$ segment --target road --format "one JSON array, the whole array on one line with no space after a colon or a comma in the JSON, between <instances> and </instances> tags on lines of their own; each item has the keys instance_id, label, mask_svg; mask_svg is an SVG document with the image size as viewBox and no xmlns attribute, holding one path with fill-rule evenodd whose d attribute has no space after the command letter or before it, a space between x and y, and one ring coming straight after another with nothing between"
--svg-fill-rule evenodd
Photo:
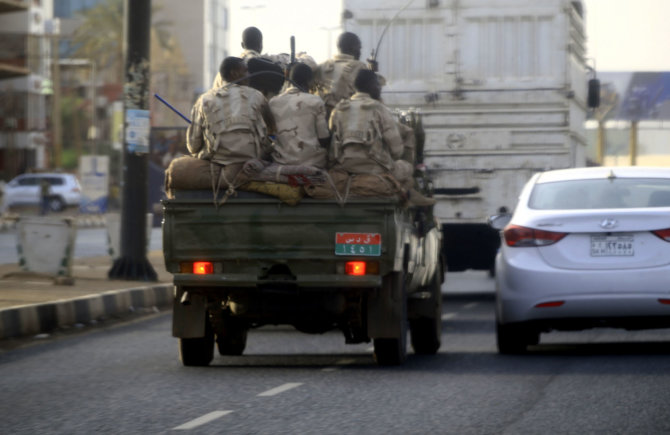
<instances>
[{"instance_id":1,"label":"road","mask_svg":"<svg viewBox=\"0 0 670 435\"><path fill-rule=\"evenodd\" d=\"M492 294L447 295L443 309L443 345L438 355L432 357L411 355L402 367L379 367L374 364L370 344L346 345L341 334L305 335L283 327L268 327L250 332L245 357L217 357L208 368L183 368L177 358L177 340L170 336L170 316L167 312L138 321L50 339L29 346L0 352L0 411L3 433L20 434L50 433L69 434L111 433L138 434L156 433L235 434L554 434L571 433L644 434L669 433L668 404L670 400L670 337L666 331L625 332L605 329L574 333L543 334L542 343L525 356L503 356L496 354Z\"/></svg>"}]
</instances>

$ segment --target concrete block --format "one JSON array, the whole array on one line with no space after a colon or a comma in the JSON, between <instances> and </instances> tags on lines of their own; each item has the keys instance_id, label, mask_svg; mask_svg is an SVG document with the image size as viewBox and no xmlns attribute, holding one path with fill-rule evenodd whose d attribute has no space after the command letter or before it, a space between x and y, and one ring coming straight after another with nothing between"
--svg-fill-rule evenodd
<instances>
[{"instance_id":1,"label":"concrete block","mask_svg":"<svg viewBox=\"0 0 670 435\"><path fill-rule=\"evenodd\" d=\"M19 237L18 244L19 264L24 270L57 276L72 276L72 260L74 252L74 246L76 235L76 225L71 217L56 217L28 216L19 219Z\"/></svg>"}]
</instances>

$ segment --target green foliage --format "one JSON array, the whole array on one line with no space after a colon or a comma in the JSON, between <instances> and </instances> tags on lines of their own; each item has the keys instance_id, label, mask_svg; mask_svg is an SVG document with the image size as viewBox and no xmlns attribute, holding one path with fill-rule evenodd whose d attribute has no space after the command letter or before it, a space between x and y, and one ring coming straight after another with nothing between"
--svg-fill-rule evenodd
<instances>
[{"instance_id":1,"label":"green foliage","mask_svg":"<svg viewBox=\"0 0 670 435\"><path fill-rule=\"evenodd\" d=\"M61 165L64 171L73 172L78 169L78 154L76 149L72 148L63 148L61 155Z\"/></svg>"},{"instance_id":2,"label":"green foliage","mask_svg":"<svg viewBox=\"0 0 670 435\"><path fill-rule=\"evenodd\" d=\"M123 82L124 60L123 56L124 26L124 0L107 0L99 3L94 7L81 12L82 24L76 29L73 39L73 45L77 48L72 57L91 59L95 61L98 70L113 70L113 81L117 83ZM172 24L166 21L154 21L152 25L152 36L157 39L161 48L170 50L170 34L169 29ZM152 8L152 12L156 12L157 8Z\"/></svg>"}]
</instances>

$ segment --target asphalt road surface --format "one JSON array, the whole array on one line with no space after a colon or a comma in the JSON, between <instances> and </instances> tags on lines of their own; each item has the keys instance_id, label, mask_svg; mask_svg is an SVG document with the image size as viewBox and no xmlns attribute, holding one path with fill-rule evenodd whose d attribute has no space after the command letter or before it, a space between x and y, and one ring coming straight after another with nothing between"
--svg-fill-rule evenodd
<instances>
[{"instance_id":1,"label":"asphalt road surface","mask_svg":"<svg viewBox=\"0 0 670 435\"><path fill-rule=\"evenodd\" d=\"M104 325L91 331L32 340L32 344L0 351L0 411L3 434L90 434L94 433L153 434L175 433L218 434L638 434L670 433L670 335L667 330L632 332L605 329L574 333L543 334L541 344L524 356L501 356L496 353L492 294L447 296L443 309L443 345L437 356L410 356L401 367L378 367L373 362L371 344L345 345L341 334L305 335L284 327L266 327L251 332L244 357L216 357L211 367L183 368L177 358L177 340L170 336L170 313L163 313L124 324Z\"/></svg>"}]
</instances>

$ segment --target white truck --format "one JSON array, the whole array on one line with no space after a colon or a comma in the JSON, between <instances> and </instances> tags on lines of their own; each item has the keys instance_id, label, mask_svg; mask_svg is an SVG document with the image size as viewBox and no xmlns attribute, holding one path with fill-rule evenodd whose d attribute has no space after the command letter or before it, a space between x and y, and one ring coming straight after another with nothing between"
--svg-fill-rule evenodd
<instances>
[{"instance_id":1,"label":"white truck","mask_svg":"<svg viewBox=\"0 0 670 435\"><path fill-rule=\"evenodd\" d=\"M403 110L414 108L422 113L425 132L424 162L433 181L437 204L434 211L442 226L444 252L449 271L472 269L493 271L494 258L500 242L497 232L487 225L488 216L512 210L523 185L535 172L557 168L577 167L586 165L584 123L591 97L588 92L590 71L585 58L584 6L581 0L343 0L343 29L357 34L362 42L362 58L373 52L381 74L387 80L381 97L389 107Z\"/></svg>"}]
</instances>

